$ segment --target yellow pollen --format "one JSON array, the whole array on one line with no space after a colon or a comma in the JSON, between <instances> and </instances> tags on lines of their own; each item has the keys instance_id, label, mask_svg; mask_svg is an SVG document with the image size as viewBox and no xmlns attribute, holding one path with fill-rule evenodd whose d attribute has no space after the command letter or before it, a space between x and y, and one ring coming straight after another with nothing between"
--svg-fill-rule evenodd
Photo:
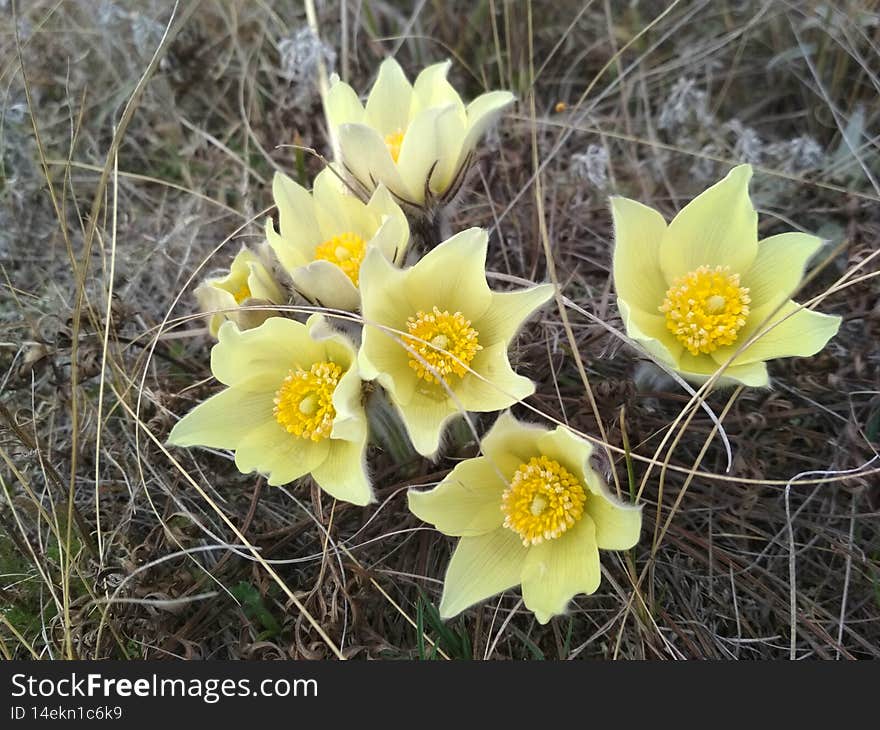
<instances>
[{"instance_id":1,"label":"yellow pollen","mask_svg":"<svg viewBox=\"0 0 880 730\"><path fill-rule=\"evenodd\" d=\"M665 314L667 327L692 355L708 354L720 347L733 344L745 323L750 310L749 288L740 286L739 274L731 274L729 267L715 267L701 266L695 270L677 279L669 289L659 310Z\"/></svg>"},{"instance_id":2,"label":"yellow pollen","mask_svg":"<svg viewBox=\"0 0 880 730\"><path fill-rule=\"evenodd\" d=\"M478 341L478 333L460 311L452 314L435 306L430 314L420 310L414 316L408 318L407 329L410 336L404 336L403 340L412 350L409 354L409 364L417 373L419 377L430 383L438 383L437 379L429 366L443 378L453 373L461 377L465 375L471 362L478 351L482 349Z\"/></svg>"},{"instance_id":3,"label":"yellow pollen","mask_svg":"<svg viewBox=\"0 0 880 730\"><path fill-rule=\"evenodd\" d=\"M236 304L241 304L245 300L252 297L252 293L248 285L245 281L233 294Z\"/></svg>"},{"instance_id":4,"label":"yellow pollen","mask_svg":"<svg viewBox=\"0 0 880 730\"><path fill-rule=\"evenodd\" d=\"M385 135L384 141L395 163L397 163L399 158L400 153L404 137L404 132L400 131L397 131L393 133Z\"/></svg>"},{"instance_id":5,"label":"yellow pollen","mask_svg":"<svg viewBox=\"0 0 880 730\"><path fill-rule=\"evenodd\" d=\"M354 232L345 232L328 239L317 246L315 252L315 258L328 261L338 266L352 282L357 287L359 279L359 269L366 252L366 241Z\"/></svg>"},{"instance_id":6,"label":"yellow pollen","mask_svg":"<svg viewBox=\"0 0 880 730\"><path fill-rule=\"evenodd\" d=\"M556 461L543 455L532 458L517 469L502 497L501 509L505 516L503 525L517 533L526 547L559 537L578 522L583 517L586 494L579 480Z\"/></svg>"},{"instance_id":7,"label":"yellow pollen","mask_svg":"<svg viewBox=\"0 0 880 730\"><path fill-rule=\"evenodd\" d=\"M274 414L276 421L290 433L298 437L317 442L330 436L336 412L331 399L342 373L342 368L331 362L316 362L307 371L300 369L290 370L274 397Z\"/></svg>"}]
</instances>

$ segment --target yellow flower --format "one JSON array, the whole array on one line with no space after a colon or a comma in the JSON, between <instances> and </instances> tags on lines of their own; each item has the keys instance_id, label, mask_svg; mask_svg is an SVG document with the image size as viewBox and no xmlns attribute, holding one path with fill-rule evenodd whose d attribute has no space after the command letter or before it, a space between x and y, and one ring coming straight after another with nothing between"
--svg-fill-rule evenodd
<instances>
[{"instance_id":1,"label":"yellow flower","mask_svg":"<svg viewBox=\"0 0 880 730\"><path fill-rule=\"evenodd\" d=\"M839 328L840 318L800 308L790 297L802 280L807 262L822 244L819 238L799 232L783 233L758 241L757 214L747 193L752 167L742 164L686 205L668 225L658 212L635 201L619 197L611 198L616 240L613 264L619 307L629 336L643 345L656 358L694 382L705 381L754 335L780 322L737 355L723 375L727 379L758 388L768 384L767 359L812 355L821 350Z\"/></svg>"},{"instance_id":2,"label":"yellow flower","mask_svg":"<svg viewBox=\"0 0 880 730\"><path fill-rule=\"evenodd\" d=\"M176 446L202 446L234 450L236 467L243 473L258 472L267 476L269 485L282 485L310 473L318 485L333 497L362 506L372 501L372 492L365 465L367 430L354 346L344 337L331 329L322 315L312 315L306 324L273 316L257 328L242 333L232 322L220 327L219 340L210 353L213 376L227 387L195 408L175 425L167 441Z\"/></svg>"},{"instance_id":3,"label":"yellow flower","mask_svg":"<svg viewBox=\"0 0 880 730\"><path fill-rule=\"evenodd\" d=\"M216 337L220 327L226 319L233 321L243 329L248 329L257 326L275 313L270 310L239 308L246 304L285 303L287 299L271 272L259 255L244 246L235 257L226 275L206 279L195 291L200 309L208 314L209 328L212 336Z\"/></svg>"},{"instance_id":4,"label":"yellow flower","mask_svg":"<svg viewBox=\"0 0 880 730\"><path fill-rule=\"evenodd\" d=\"M595 593L601 581L599 549L626 550L637 544L641 527L641 507L618 503L589 463L592 445L561 425L553 431L519 422L505 411L482 440L483 456L461 461L437 487L429 491L409 491L409 510L444 534L460 537L446 573L440 611L442 618L451 618L470 606L521 583L524 603L543 625L553 616L564 613L570 600L578 593Z\"/></svg>"},{"instance_id":5,"label":"yellow flower","mask_svg":"<svg viewBox=\"0 0 880 730\"><path fill-rule=\"evenodd\" d=\"M451 62L438 63L424 69L412 85L395 59L387 59L381 64L378 75L364 106L352 88L334 76L326 103L328 116L344 165L366 190L373 190L377 183L382 183L401 200L417 206L430 206L433 200L452 197L460 186L476 145L483 133L514 100L513 95L505 91L495 91L483 94L466 105L446 79Z\"/></svg>"},{"instance_id":6,"label":"yellow flower","mask_svg":"<svg viewBox=\"0 0 880 730\"><path fill-rule=\"evenodd\" d=\"M359 309L359 269L367 250L372 247L378 248L391 261L402 261L410 235L406 216L384 187L378 187L366 205L350 192L332 168L326 168L316 176L311 194L284 174L276 173L273 182L273 194L279 213L280 231L276 231L271 218L266 223L267 239L282 265L292 278L295 287L308 299L321 306L352 311Z\"/></svg>"},{"instance_id":7,"label":"yellow flower","mask_svg":"<svg viewBox=\"0 0 880 730\"><path fill-rule=\"evenodd\" d=\"M471 228L438 245L410 269L397 269L376 251L369 252L361 268L362 309L364 320L363 343L358 357L363 378L376 379L389 393L403 420L416 451L427 456L436 453L446 421L463 410L485 412L503 409L535 392L533 382L513 372L506 351L525 318L553 295L552 285L543 285L512 292L498 293L490 290L484 275L488 236L483 229Z\"/></svg>"}]
</instances>

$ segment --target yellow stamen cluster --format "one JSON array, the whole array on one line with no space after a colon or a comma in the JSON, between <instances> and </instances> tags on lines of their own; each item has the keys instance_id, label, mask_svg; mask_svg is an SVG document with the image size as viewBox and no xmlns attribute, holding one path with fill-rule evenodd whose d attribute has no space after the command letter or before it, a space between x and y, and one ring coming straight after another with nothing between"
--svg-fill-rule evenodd
<instances>
[{"instance_id":1,"label":"yellow stamen cluster","mask_svg":"<svg viewBox=\"0 0 880 730\"><path fill-rule=\"evenodd\" d=\"M246 281L233 293L236 304L240 304L247 299L252 298L252 293Z\"/></svg>"},{"instance_id":2,"label":"yellow stamen cluster","mask_svg":"<svg viewBox=\"0 0 880 730\"><path fill-rule=\"evenodd\" d=\"M276 421L290 433L298 437L317 442L330 436L336 412L332 400L333 394L342 374L342 368L331 362L316 362L306 371L301 369L291 370L276 393L274 400L274 414Z\"/></svg>"},{"instance_id":3,"label":"yellow stamen cluster","mask_svg":"<svg viewBox=\"0 0 880 730\"><path fill-rule=\"evenodd\" d=\"M408 318L407 327L410 336L403 336L404 341L413 351L408 353L410 367L416 371L419 377L430 383L439 382L429 367L445 378L452 373L462 377L467 373L468 367L476 354L482 348L478 341L478 333L460 311L452 314L435 306L430 314L420 310L415 315Z\"/></svg>"},{"instance_id":4,"label":"yellow stamen cluster","mask_svg":"<svg viewBox=\"0 0 880 730\"><path fill-rule=\"evenodd\" d=\"M393 133L385 135L384 140L387 147L395 163L397 163L399 158L400 153L404 137L404 132L400 131L397 131Z\"/></svg>"},{"instance_id":5,"label":"yellow stamen cluster","mask_svg":"<svg viewBox=\"0 0 880 730\"><path fill-rule=\"evenodd\" d=\"M708 354L720 347L730 345L734 343L749 314L749 289L740 285L740 275L730 273L729 267L715 267L701 266L695 270L677 279L667 292L663 303L659 308L666 316L666 326L692 355Z\"/></svg>"},{"instance_id":6,"label":"yellow stamen cluster","mask_svg":"<svg viewBox=\"0 0 880 730\"><path fill-rule=\"evenodd\" d=\"M345 232L328 239L317 246L315 252L315 258L328 261L338 266L352 282L356 287L358 283L360 266L365 256L367 244L365 240L354 232Z\"/></svg>"},{"instance_id":7,"label":"yellow stamen cluster","mask_svg":"<svg viewBox=\"0 0 880 730\"><path fill-rule=\"evenodd\" d=\"M556 461L542 455L532 458L517 469L502 497L501 509L505 516L503 525L517 533L526 547L559 537L583 517L586 494L579 480Z\"/></svg>"}]
</instances>

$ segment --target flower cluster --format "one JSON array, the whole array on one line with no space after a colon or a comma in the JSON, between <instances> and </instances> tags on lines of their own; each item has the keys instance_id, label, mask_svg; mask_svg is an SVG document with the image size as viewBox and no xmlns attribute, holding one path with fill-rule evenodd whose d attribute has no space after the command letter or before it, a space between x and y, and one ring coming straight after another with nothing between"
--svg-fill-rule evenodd
<instances>
[{"instance_id":1,"label":"flower cluster","mask_svg":"<svg viewBox=\"0 0 880 730\"><path fill-rule=\"evenodd\" d=\"M702 382L720 372L722 380L758 387L769 385L766 361L781 357L814 355L839 329L840 318L805 309L790 298L802 281L807 262L823 243L818 237L798 232L781 233L758 241L757 214L747 193L752 167L740 164L723 179L692 200L667 224L659 212L627 198L611 198L615 232L614 277L618 304L629 336L641 344L660 362L694 382Z\"/></svg>"},{"instance_id":2,"label":"flower cluster","mask_svg":"<svg viewBox=\"0 0 880 730\"><path fill-rule=\"evenodd\" d=\"M550 430L516 420L507 409L535 392L535 383L514 371L507 354L522 324L554 296L552 283L499 292L486 283L487 231L471 227L446 239L410 244L411 230L449 203L462 187L481 135L514 99L507 91L489 91L466 105L447 80L448 62L427 67L411 85L395 60L385 60L364 105L352 88L334 76L325 102L336 159L315 177L311 192L280 173L271 185L278 219L265 221L265 243L258 251L242 248L226 273L206 279L195 292L217 342L211 353L211 371L224 388L184 416L168 435L170 444L231 449L240 472L265 474L270 485L283 485L307 475L331 496L362 506L375 500L366 456L372 434L370 400L386 396L417 453L436 459L448 421L461 413L503 411L481 442L481 455L460 462L432 491L409 491L409 510L445 534L460 538L447 570L440 610L444 618L519 584L524 602L542 624L564 611L574 595L594 593L600 584L599 550L625 550L637 545L641 528L641 507L618 502L591 464L591 443L565 426ZM613 275L626 331L655 361L697 383L714 376L752 386L768 385L767 359L816 353L837 330L839 319L805 309L791 299L820 240L802 233L785 233L758 241L757 216L747 193L751 169L745 164L688 204L668 225L659 212L626 198L611 199L615 236ZM301 297L317 310L305 323L289 317L291 296Z\"/></svg>"}]
</instances>

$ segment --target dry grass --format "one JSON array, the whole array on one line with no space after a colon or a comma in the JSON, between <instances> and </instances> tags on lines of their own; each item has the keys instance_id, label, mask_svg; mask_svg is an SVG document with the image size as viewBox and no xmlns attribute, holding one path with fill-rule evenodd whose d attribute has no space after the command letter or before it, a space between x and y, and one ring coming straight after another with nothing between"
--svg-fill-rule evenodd
<instances>
[{"instance_id":1,"label":"dry grass","mask_svg":"<svg viewBox=\"0 0 880 730\"><path fill-rule=\"evenodd\" d=\"M492 230L491 263L498 288L518 279L559 281L565 317L551 307L522 334L513 353L521 371L539 381L538 394L515 410L524 417L565 422L603 441L605 476L645 502L645 539L628 554L606 554L600 593L576 600L569 615L540 627L513 591L443 626L433 609L452 542L417 522L405 508L405 487L434 484L477 446L466 427L455 428L438 464L415 458L391 435L372 452L380 502L367 510L333 502L305 483L278 489L236 472L227 453L168 450L162 444L175 418L213 391L207 356L211 342L195 313L192 286L205 273L228 262L242 241L258 241L276 168L306 183L321 165L294 143L328 153L304 13L287 3L222 1L172 2L0 2L0 234L2 347L0 356L0 654L7 657L171 657L204 658L345 657L870 658L880 655L880 295L879 15L867 2L413 2L324 2L317 10L325 57L359 88L366 88L379 58L394 52L408 70L452 56L454 82L472 96L487 87L513 89L521 103L489 140L454 214L454 228L483 225ZM709 416L684 389L642 360L623 338L610 282L611 236L607 195L622 193L671 213L737 161L752 162L763 235L798 227L829 239L799 297L845 318L839 335L815 358L774 362L772 389L710 392L704 402L722 420L733 464Z\"/></svg>"}]
</instances>

